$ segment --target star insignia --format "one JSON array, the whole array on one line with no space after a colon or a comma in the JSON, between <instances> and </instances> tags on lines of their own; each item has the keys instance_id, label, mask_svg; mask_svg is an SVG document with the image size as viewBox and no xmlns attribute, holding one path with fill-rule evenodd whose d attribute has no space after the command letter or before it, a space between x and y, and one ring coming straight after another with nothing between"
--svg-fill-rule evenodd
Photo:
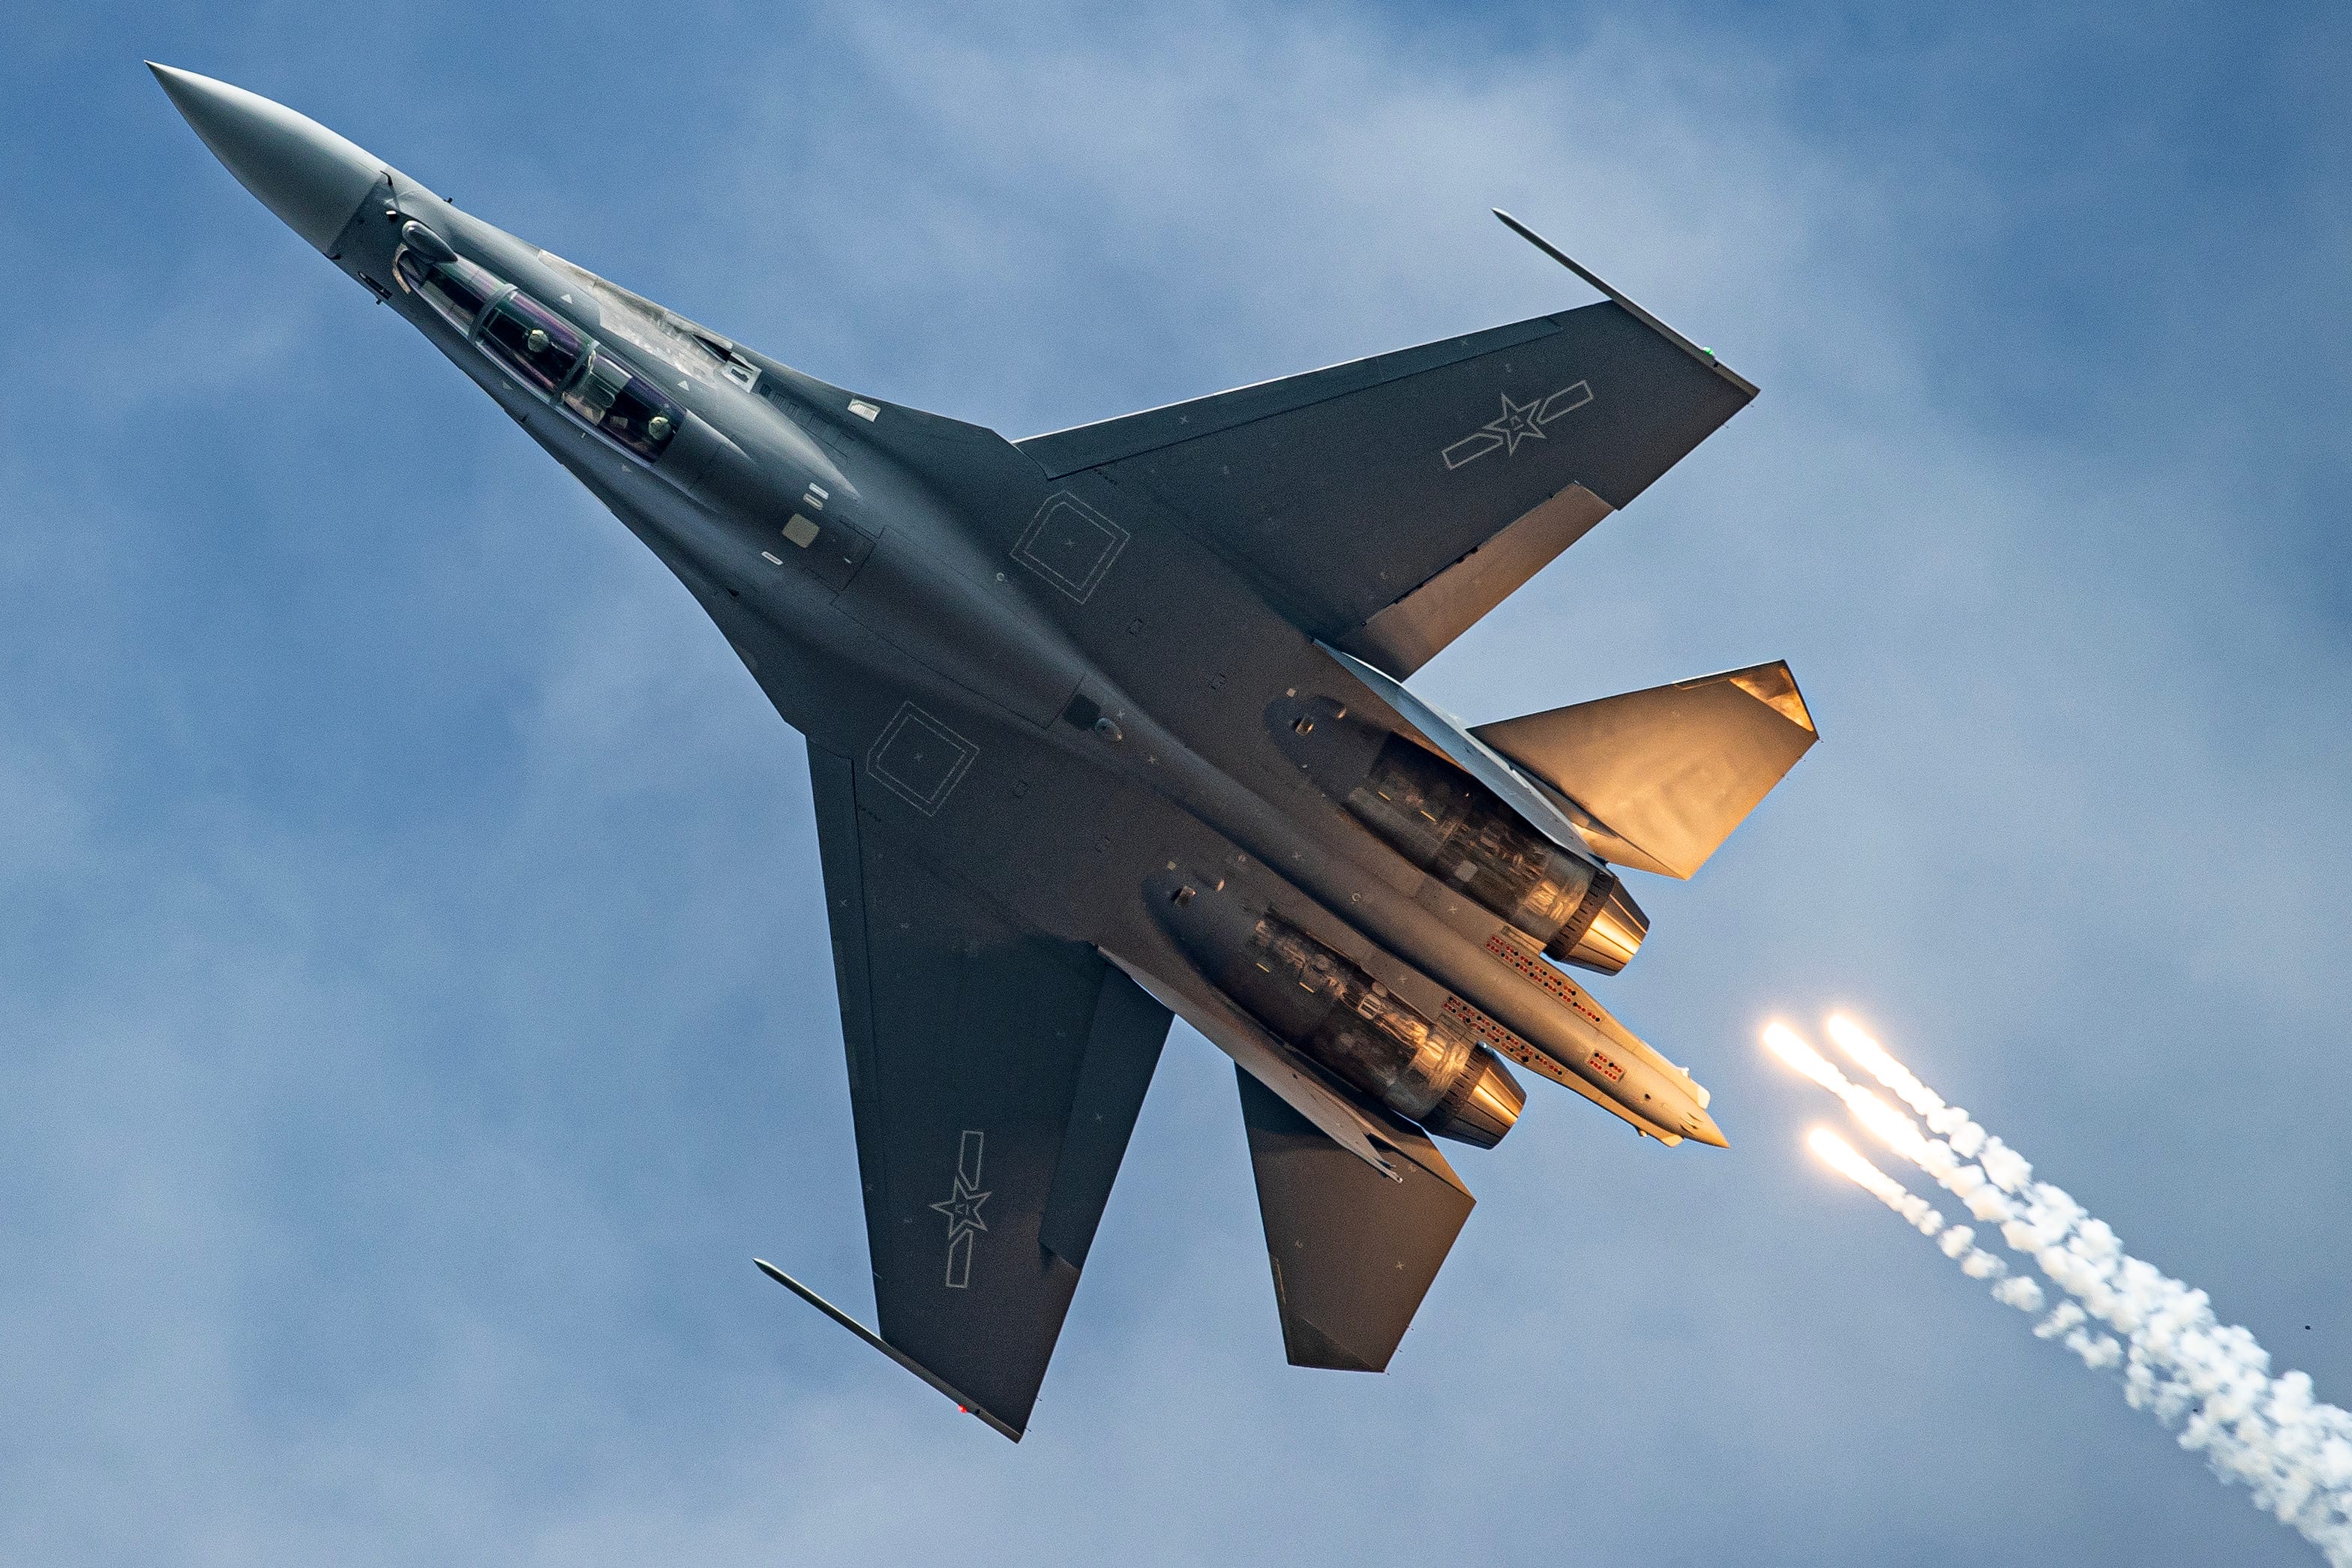
<instances>
[{"instance_id":1,"label":"star insignia","mask_svg":"<svg viewBox=\"0 0 2352 1568\"><path fill-rule=\"evenodd\" d=\"M1499 449L1509 457L1525 440L1549 438L1546 426L1591 403L1594 399L1589 382L1580 381L1539 398L1532 398L1524 403L1515 402L1507 393L1500 393L1501 413L1465 436L1442 448L1439 455L1449 473Z\"/></svg>"},{"instance_id":2,"label":"star insignia","mask_svg":"<svg viewBox=\"0 0 2352 1568\"><path fill-rule=\"evenodd\" d=\"M1501 437L1506 444L1507 455L1515 455L1517 447L1524 439L1546 439L1545 434L1539 427L1537 413L1542 400L1531 398L1526 404L1515 404L1506 392L1500 395L1503 411L1501 415L1481 427Z\"/></svg>"},{"instance_id":3,"label":"star insignia","mask_svg":"<svg viewBox=\"0 0 2352 1568\"><path fill-rule=\"evenodd\" d=\"M953 1192L950 1198L928 1206L933 1210L945 1216L950 1225L949 1239L950 1243L971 1231L986 1232L986 1223L980 1216L981 1206L992 1196L991 1191L977 1191L959 1174L955 1180Z\"/></svg>"}]
</instances>

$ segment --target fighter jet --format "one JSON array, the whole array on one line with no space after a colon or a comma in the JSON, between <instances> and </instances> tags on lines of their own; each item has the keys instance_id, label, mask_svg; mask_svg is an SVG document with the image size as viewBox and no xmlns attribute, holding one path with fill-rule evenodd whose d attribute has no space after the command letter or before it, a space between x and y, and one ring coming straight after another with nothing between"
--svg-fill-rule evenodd
<instances>
[{"instance_id":1,"label":"fighter jet","mask_svg":"<svg viewBox=\"0 0 2352 1568\"><path fill-rule=\"evenodd\" d=\"M466 213L389 163L289 109L220 80L150 67L208 149L276 215L456 365L638 538L696 600L807 748L879 1326L871 1331L769 1263L759 1266L1008 1438L1023 1434L1173 1018L1234 1058L1287 1360L1301 1366L1383 1371L1475 1202L1435 1140L1490 1149L1517 1124L1526 1095L1508 1062L1578 1094L1659 1144L1723 1144L1705 1089L1605 1009L1572 971L1618 973L1649 925L1616 868L1686 879L1815 740L1813 722L1786 664L1773 663L1469 728L1404 684L1429 660L1747 404L1757 388L1508 216L1497 214L1604 297L1580 308L1024 440L814 379Z\"/></svg>"}]
</instances>

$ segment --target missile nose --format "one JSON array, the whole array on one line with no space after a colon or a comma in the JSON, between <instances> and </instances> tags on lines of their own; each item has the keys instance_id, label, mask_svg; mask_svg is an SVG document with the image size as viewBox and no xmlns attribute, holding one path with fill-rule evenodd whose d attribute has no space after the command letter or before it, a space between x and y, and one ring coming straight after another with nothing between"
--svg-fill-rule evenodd
<instances>
[{"instance_id":1,"label":"missile nose","mask_svg":"<svg viewBox=\"0 0 2352 1568\"><path fill-rule=\"evenodd\" d=\"M381 162L344 138L278 103L225 82L150 61L147 65L179 111L212 152L246 188L319 251L327 252L385 171Z\"/></svg>"}]
</instances>

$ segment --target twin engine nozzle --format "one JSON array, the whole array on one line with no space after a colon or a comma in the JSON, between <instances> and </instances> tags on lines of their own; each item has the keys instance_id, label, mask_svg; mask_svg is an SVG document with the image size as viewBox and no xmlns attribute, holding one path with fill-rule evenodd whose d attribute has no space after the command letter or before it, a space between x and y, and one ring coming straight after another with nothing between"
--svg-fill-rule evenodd
<instances>
[{"instance_id":1,"label":"twin engine nozzle","mask_svg":"<svg viewBox=\"0 0 2352 1568\"><path fill-rule=\"evenodd\" d=\"M1437 1136L1490 1148L1507 1134L1524 1106L1525 1092L1496 1057L1446 1019L1432 1019L1404 1002L1361 967L1280 915L1223 891L1222 883L1171 873L1150 890L1163 924L1203 976L1274 1034L1342 1079Z\"/></svg>"},{"instance_id":2,"label":"twin engine nozzle","mask_svg":"<svg viewBox=\"0 0 2352 1568\"><path fill-rule=\"evenodd\" d=\"M1277 745L1322 790L1414 866L1523 931L1550 958L1610 975L1622 970L1647 934L1648 919L1608 868L1570 852L1539 835L1486 787L1444 758L1406 737L1349 717L1347 707L1327 697L1290 697L1273 704L1267 715Z\"/></svg>"}]
</instances>

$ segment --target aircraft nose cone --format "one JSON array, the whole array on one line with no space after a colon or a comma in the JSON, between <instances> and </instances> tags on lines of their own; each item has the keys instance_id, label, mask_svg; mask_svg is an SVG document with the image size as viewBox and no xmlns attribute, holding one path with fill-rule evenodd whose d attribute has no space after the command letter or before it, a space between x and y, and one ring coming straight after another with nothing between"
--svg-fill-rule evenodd
<instances>
[{"instance_id":1,"label":"aircraft nose cone","mask_svg":"<svg viewBox=\"0 0 2352 1568\"><path fill-rule=\"evenodd\" d=\"M229 84L151 61L148 67L193 130L238 181L291 228L321 252L327 252L385 170L382 162L346 139L277 102Z\"/></svg>"},{"instance_id":2,"label":"aircraft nose cone","mask_svg":"<svg viewBox=\"0 0 2352 1568\"><path fill-rule=\"evenodd\" d=\"M1727 1141L1711 1117L1703 1110L1694 1110L1685 1115L1685 1129L1687 1136L1698 1142L1720 1148L1727 1148Z\"/></svg>"}]
</instances>

